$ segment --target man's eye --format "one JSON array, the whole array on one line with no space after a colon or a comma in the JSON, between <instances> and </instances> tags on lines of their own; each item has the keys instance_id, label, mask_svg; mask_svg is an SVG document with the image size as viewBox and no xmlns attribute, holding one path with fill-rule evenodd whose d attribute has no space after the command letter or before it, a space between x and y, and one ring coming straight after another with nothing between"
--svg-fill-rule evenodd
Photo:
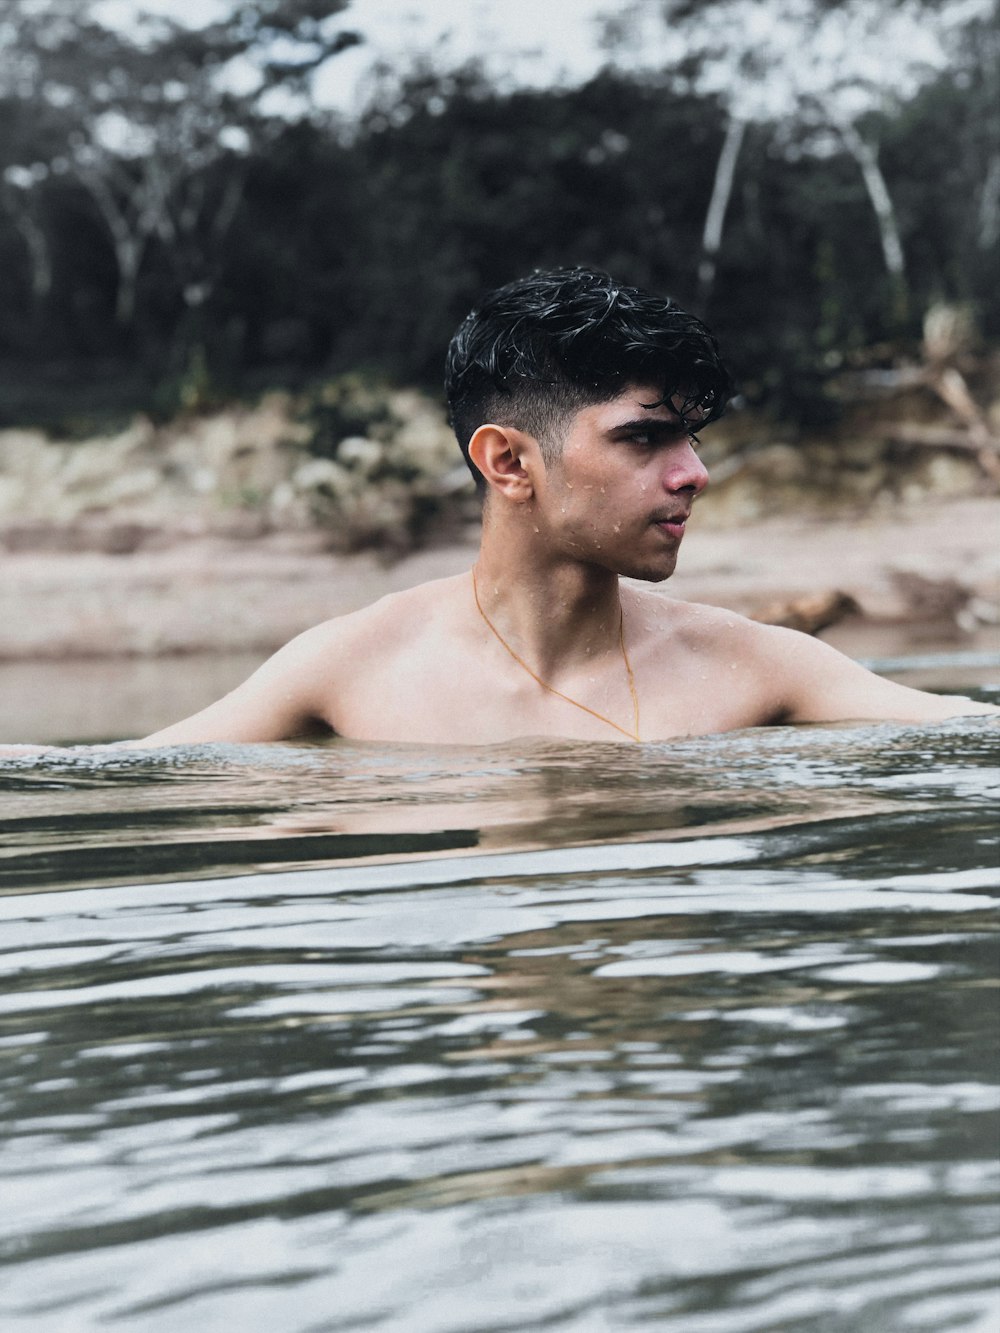
<instances>
[{"instance_id":1,"label":"man's eye","mask_svg":"<svg viewBox=\"0 0 1000 1333\"><path fill-rule=\"evenodd\" d=\"M661 446L673 447L686 440L696 447L700 446L700 441L695 433L682 430L666 432L658 430L644 430L638 429L629 432L623 436L624 440L629 443L644 448L655 448Z\"/></svg>"}]
</instances>

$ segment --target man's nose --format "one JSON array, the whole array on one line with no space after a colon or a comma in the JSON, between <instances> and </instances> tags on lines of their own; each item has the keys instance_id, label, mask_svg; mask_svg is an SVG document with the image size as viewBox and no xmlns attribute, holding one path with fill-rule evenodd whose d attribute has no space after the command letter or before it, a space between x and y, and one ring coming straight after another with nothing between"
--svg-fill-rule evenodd
<instances>
[{"instance_id":1,"label":"man's nose","mask_svg":"<svg viewBox=\"0 0 1000 1333\"><path fill-rule=\"evenodd\" d=\"M697 496L709 483L709 475L706 468L690 441L685 441L683 445L671 450L665 466L662 478L664 489L672 493L688 490Z\"/></svg>"}]
</instances>

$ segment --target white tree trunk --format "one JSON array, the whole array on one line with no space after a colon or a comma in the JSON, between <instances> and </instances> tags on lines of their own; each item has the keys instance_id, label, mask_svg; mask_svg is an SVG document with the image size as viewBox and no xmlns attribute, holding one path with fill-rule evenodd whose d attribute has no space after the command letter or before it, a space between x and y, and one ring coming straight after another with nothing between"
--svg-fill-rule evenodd
<instances>
[{"instance_id":1,"label":"white tree trunk","mask_svg":"<svg viewBox=\"0 0 1000 1333\"><path fill-rule=\"evenodd\" d=\"M859 167L878 225L881 247L888 272L901 286L905 284L905 261L895 211L884 176L878 163L876 151L861 135L852 122L844 121L837 124L838 131L847 149Z\"/></svg>"},{"instance_id":2,"label":"white tree trunk","mask_svg":"<svg viewBox=\"0 0 1000 1333\"><path fill-rule=\"evenodd\" d=\"M117 276L115 319L122 326L130 325L135 313L138 274L145 248L146 238L138 235L101 170L89 166L77 171L78 178L91 196L106 226L116 262Z\"/></svg>"},{"instance_id":3,"label":"white tree trunk","mask_svg":"<svg viewBox=\"0 0 1000 1333\"><path fill-rule=\"evenodd\" d=\"M1000 238L1000 153L994 153L991 158L982 190L978 215L978 244L981 249L988 250L995 246Z\"/></svg>"},{"instance_id":4,"label":"white tree trunk","mask_svg":"<svg viewBox=\"0 0 1000 1333\"><path fill-rule=\"evenodd\" d=\"M746 121L733 115L728 123L722 147L717 161L712 193L703 229L700 264L698 269L699 303L703 311L710 298L716 274L717 259L721 244L726 213L731 195L736 166L746 129Z\"/></svg>"},{"instance_id":5,"label":"white tree trunk","mask_svg":"<svg viewBox=\"0 0 1000 1333\"><path fill-rule=\"evenodd\" d=\"M15 202L7 211L23 241L29 258L30 282L32 301L36 312L51 290L53 282L53 270L50 252L45 232L32 213L30 200L22 207L17 207ZM7 199L13 197L8 193Z\"/></svg>"}]
</instances>

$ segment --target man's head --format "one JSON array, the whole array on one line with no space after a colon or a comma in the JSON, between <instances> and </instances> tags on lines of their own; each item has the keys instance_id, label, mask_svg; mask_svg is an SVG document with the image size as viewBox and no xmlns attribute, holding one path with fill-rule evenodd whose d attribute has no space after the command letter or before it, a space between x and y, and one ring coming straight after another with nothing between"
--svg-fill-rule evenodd
<instances>
[{"instance_id":1,"label":"man's head","mask_svg":"<svg viewBox=\"0 0 1000 1333\"><path fill-rule=\"evenodd\" d=\"M490 292L462 323L449 345L446 367L446 389L452 426L478 485L483 479L468 454L469 440L485 422L513 427L536 438L546 462L558 458L563 427L582 408L617 398L630 384L657 385L656 406L671 404L692 430L721 417L733 387L714 338L703 324L670 301L617 283L604 272L578 268L540 271Z\"/></svg>"}]
</instances>

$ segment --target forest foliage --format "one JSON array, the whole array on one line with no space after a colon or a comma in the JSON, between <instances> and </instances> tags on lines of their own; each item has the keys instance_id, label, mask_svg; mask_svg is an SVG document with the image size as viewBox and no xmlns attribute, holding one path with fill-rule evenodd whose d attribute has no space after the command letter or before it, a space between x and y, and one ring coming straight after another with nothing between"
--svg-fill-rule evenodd
<instances>
[{"instance_id":1,"label":"forest foliage","mask_svg":"<svg viewBox=\"0 0 1000 1333\"><path fill-rule=\"evenodd\" d=\"M799 95L778 111L733 95L781 74L773 57L742 40L729 85L703 77L721 53L693 39L738 0L662 0L662 18L693 35L681 58L630 63L627 12L608 36L609 64L585 86L527 90L495 86L479 67L416 66L382 83L353 121L316 108L309 93L314 72L355 41L346 0L235 0L228 18L193 29L160 18L127 33L102 25L90 0L0 0L0 387L0 423L83 429L138 408L162 417L278 386L299 388L351 369L437 390L446 341L481 291L539 266L586 263L671 295L706 318L723 342L746 399L800 424L829 408L823 380L844 364L876 366L917 347L926 310L940 300L968 307L987 341L1000 336L1000 106L997 7L966 4L949 37L947 66L922 70L903 87L863 85L845 68L822 94ZM870 20L899 6L865 0L774 0L790 9L786 65L809 41L809 24L834 11Z\"/></svg>"}]
</instances>

